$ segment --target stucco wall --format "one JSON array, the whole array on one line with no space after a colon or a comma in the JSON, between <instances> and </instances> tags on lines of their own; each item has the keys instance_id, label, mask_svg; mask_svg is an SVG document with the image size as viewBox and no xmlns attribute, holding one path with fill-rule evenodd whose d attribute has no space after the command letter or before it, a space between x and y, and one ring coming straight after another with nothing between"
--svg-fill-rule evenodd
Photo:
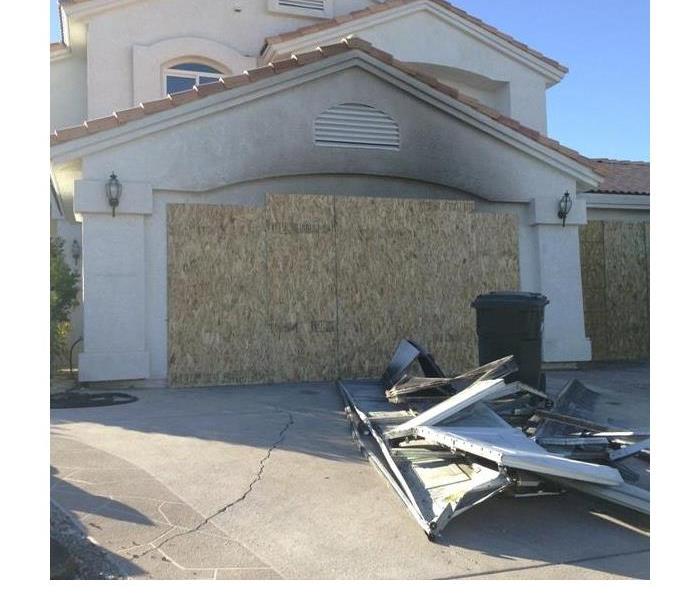
<instances>
[{"instance_id":1,"label":"stucco wall","mask_svg":"<svg viewBox=\"0 0 700 600\"><path fill-rule=\"evenodd\" d=\"M370 27L357 27L356 34L404 62L418 63L438 78L445 78L444 66L464 71L465 77L453 76L450 82L468 94L472 93L493 107L532 128L545 133L547 129L546 104L546 78L521 63L486 45L452 24L426 11L413 13ZM476 85L467 83L467 74L475 74L503 84L504 88L500 93L485 93L483 89L475 91ZM299 50L310 50L315 44L304 46L300 44Z\"/></svg>"},{"instance_id":2,"label":"stucco wall","mask_svg":"<svg viewBox=\"0 0 700 600\"><path fill-rule=\"evenodd\" d=\"M87 118L87 95L86 91L87 81L86 74L87 64L85 55L79 52L74 52L68 56L51 62L50 71L50 123L51 131L81 123Z\"/></svg>"},{"instance_id":3,"label":"stucco wall","mask_svg":"<svg viewBox=\"0 0 700 600\"><path fill-rule=\"evenodd\" d=\"M87 73L88 113L91 118L107 115L115 110L131 107L139 101L162 97L161 90L153 97L153 87L142 87L143 74L134 75L134 60L141 61L141 68L146 69L152 64L134 52L134 46L149 47L173 39L172 53L168 60L181 56L196 57L201 55L201 47L193 43L188 43L188 39L209 40L228 52L227 67L232 71L239 71L255 64L265 37L292 30L307 24L316 23L318 19L269 11L266 0L236 3L229 0L208 0L204 2L193 2L189 0L151 0L137 3L90 17L88 29L88 68ZM366 0L334 0L336 14L343 14L363 8L372 3ZM160 59L167 55L157 54Z\"/></svg>"},{"instance_id":4,"label":"stucco wall","mask_svg":"<svg viewBox=\"0 0 700 600\"><path fill-rule=\"evenodd\" d=\"M244 94L213 96L197 104L197 113L187 117L186 110L170 112L159 131L153 124L136 139L114 139L83 158L82 167L86 185L76 189L76 212L82 214L86 255L108 253L115 247L127 246L119 260L129 265L128 272L110 274L109 261L85 266L86 295L93 294L96 304L120 294L127 277L144 283L128 287L128 302L103 302L98 312L85 315L86 350L81 377L125 376L127 371L158 380L167 374L166 229L166 205L170 202L259 202L265 193L326 193L350 195L477 198L479 210L502 211L518 214L521 289L546 293L552 302L547 308L544 337L545 360L585 360L591 351L584 336L577 223L585 221L585 205L576 202L565 229L556 216L557 203L563 191L577 189L573 177L458 119L447 107L415 97L384 79L365 64L339 57L336 66L312 77L298 71L287 87L284 76L249 87ZM400 150L319 147L313 144L313 119L329 106L350 101L365 103L385 111L400 124ZM144 331L121 330L131 348L128 355L114 356L90 348L90 336L104 334L102 321L119 322L137 314ZM124 184L123 200L113 219L104 199L104 182L114 170Z\"/></svg>"},{"instance_id":5,"label":"stucco wall","mask_svg":"<svg viewBox=\"0 0 700 600\"><path fill-rule=\"evenodd\" d=\"M179 58L210 60L225 67L226 73L236 73L257 65L265 37L287 32L317 22L315 18L270 11L266 1L233 3L228 0L209 0L205 3L194 3L189 0L149 0L71 20L72 57L52 63L52 128L68 126L163 96L163 66ZM443 18L421 11L357 31L360 35L406 62L424 63L425 68L483 102L537 130L546 132L546 77L518 61L476 39ZM343 15L373 4L372 0L334 0L334 15ZM475 85L473 76L481 76L497 83L497 88ZM445 75L444 67L461 70L462 74Z\"/></svg>"}]
</instances>

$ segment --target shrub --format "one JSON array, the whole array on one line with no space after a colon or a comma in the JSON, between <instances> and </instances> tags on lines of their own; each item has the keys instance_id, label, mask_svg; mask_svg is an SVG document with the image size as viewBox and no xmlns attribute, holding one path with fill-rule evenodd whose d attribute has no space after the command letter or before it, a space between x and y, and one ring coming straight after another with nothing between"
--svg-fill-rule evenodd
<instances>
[{"instance_id":1,"label":"shrub","mask_svg":"<svg viewBox=\"0 0 700 600\"><path fill-rule=\"evenodd\" d=\"M72 271L65 261L63 248L64 240L60 238L51 238L50 245L50 343L51 365L54 369L65 356L66 350L66 344L70 330L70 310L78 305L77 297L79 286L79 274Z\"/></svg>"}]
</instances>

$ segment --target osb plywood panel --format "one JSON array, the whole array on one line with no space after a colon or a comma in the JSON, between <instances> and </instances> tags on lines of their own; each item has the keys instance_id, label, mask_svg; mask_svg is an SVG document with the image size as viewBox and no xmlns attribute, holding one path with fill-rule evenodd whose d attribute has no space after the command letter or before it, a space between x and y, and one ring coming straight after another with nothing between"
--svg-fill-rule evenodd
<instances>
[{"instance_id":1,"label":"osb plywood panel","mask_svg":"<svg viewBox=\"0 0 700 600\"><path fill-rule=\"evenodd\" d=\"M586 331L592 342L593 360L645 359L649 357L649 223L628 223L612 221L592 221L580 230L582 277Z\"/></svg>"},{"instance_id":2,"label":"osb plywood panel","mask_svg":"<svg viewBox=\"0 0 700 600\"><path fill-rule=\"evenodd\" d=\"M170 205L167 212L168 226L168 285L169 377L173 385L186 385L266 380L269 370L270 331L267 325L268 301L265 231L265 212L255 208L188 205Z\"/></svg>"},{"instance_id":3,"label":"osb plywood panel","mask_svg":"<svg viewBox=\"0 0 700 600\"><path fill-rule=\"evenodd\" d=\"M649 291L648 260L646 248L644 223L607 222L604 229L605 237L606 304L608 315L608 348L610 357L615 359L648 357L649 353Z\"/></svg>"},{"instance_id":4,"label":"osb plywood panel","mask_svg":"<svg viewBox=\"0 0 700 600\"><path fill-rule=\"evenodd\" d=\"M276 381L305 381L380 375L399 338L412 337L429 348L446 371L456 373L477 363L477 341L471 300L480 293L496 289L518 289L518 249L516 216L478 213L470 202L287 195L271 195L265 208L226 207L203 205L172 205L168 206L169 316L170 381L174 385Z\"/></svg>"},{"instance_id":5,"label":"osb plywood panel","mask_svg":"<svg viewBox=\"0 0 700 600\"><path fill-rule=\"evenodd\" d=\"M341 377L373 377L381 374L398 340L409 336L428 347L445 371L457 372L477 363L477 343L474 312L470 307L471 300L481 292L496 289L518 289L517 222L511 215L475 213L473 203L451 201L355 198L336 198L337 248L338 255L339 357Z\"/></svg>"},{"instance_id":6,"label":"osb plywood panel","mask_svg":"<svg viewBox=\"0 0 700 600\"><path fill-rule=\"evenodd\" d=\"M336 279L335 274L333 196L283 196L271 195L268 200L267 245L268 249L269 321L272 337L269 353L271 367L267 380L272 381L334 380L337 366L336 361L337 334L336 327Z\"/></svg>"}]
</instances>

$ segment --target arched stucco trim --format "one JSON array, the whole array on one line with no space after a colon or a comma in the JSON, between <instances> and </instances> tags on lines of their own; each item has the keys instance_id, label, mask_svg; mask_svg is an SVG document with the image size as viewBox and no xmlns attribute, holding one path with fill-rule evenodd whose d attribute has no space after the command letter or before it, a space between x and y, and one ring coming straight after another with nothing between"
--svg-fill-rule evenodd
<instances>
[{"instance_id":1,"label":"arched stucco trim","mask_svg":"<svg viewBox=\"0 0 700 600\"><path fill-rule=\"evenodd\" d=\"M163 70L179 62L196 61L215 66L227 74L239 72L256 66L256 58L246 56L234 48L209 39L193 37L178 37L164 40L148 46L134 45L133 50L133 102L135 106L142 102L164 97L163 82Z\"/></svg>"},{"instance_id":2,"label":"arched stucco trim","mask_svg":"<svg viewBox=\"0 0 700 600\"><path fill-rule=\"evenodd\" d=\"M397 197L421 199L470 200L481 204L493 202L470 192L435 181L387 174L356 172L351 173L335 172L315 172L313 170L306 173L291 173L237 180L206 188L193 189L171 188L164 185L153 190L160 194L189 194L192 199L206 197L213 198L216 204L225 204L231 202L235 204L263 203L266 195L270 193L281 194L308 194L346 196L364 196L393 198Z\"/></svg>"},{"instance_id":3,"label":"arched stucco trim","mask_svg":"<svg viewBox=\"0 0 700 600\"><path fill-rule=\"evenodd\" d=\"M228 66L216 60L211 59L207 56L202 56L194 54L189 54L182 56L174 57L161 65L161 75L167 70L172 68L181 63L196 63L206 65L216 69L225 75L230 75L231 71Z\"/></svg>"}]
</instances>

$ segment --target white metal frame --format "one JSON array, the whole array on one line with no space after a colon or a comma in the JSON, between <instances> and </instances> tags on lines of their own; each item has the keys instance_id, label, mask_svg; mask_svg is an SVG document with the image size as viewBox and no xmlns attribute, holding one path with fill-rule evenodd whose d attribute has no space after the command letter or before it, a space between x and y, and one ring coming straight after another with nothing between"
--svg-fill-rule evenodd
<instances>
[{"instance_id":1,"label":"white metal frame","mask_svg":"<svg viewBox=\"0 0 700 600\"><path fill-rule=\"evenodd\" d=\"M216 73L201 71L195 71L176 69L168 67L163 70L162 81L162 86L163 96L168 95L167 86L167 80L168 76L172 76L193 79L195 83L192 85L200 85L200 78L205 77L212 78L216 76L222 77L227 75L219 69L221 67L213 65L206 65L218 70L220 71ZM201 64L208 64L200 60L191 61ZM175 64L180 64L186 62L186 59L184 59Z\"/></svg>"}]
</instances>

